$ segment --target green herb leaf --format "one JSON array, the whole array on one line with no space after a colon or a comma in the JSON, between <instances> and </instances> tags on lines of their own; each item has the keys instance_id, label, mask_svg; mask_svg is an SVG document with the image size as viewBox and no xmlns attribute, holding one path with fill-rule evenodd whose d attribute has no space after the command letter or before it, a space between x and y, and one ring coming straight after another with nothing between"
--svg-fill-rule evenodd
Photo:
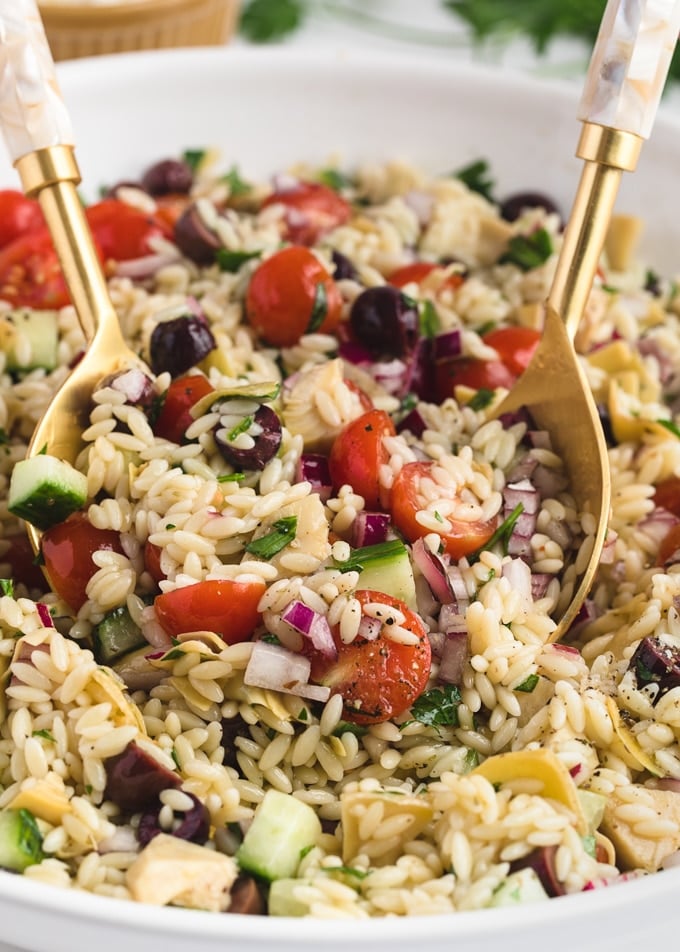
<instances>
[{"instance_id":1,"label":"green herb leaf","mask_svg":"<svg viewBox=\"0 0 680 952\"><path fill-rule=\"evenodd\" d=\"M223 248L218 248L216 255L216 261L221 271L231 273L236 273L244 263L260 256L261 250L251 251L234 251Z\"/></svg>"},{"instance_id":2,"label":"green herb leaf","mask_svg":"<svg viewBox=\"0 0 680 952\"><path fill-rule=\"evenodd\" d=\"M414 720L429 726L439 727L444 726L458 726L458 719L457 710L461 700L460 689L455 685L448 684L442 689L436 687L422 693L411 707L411 714Z\"/></svg>"},{"instance_id":3,"label":"green herb leaf","mask_svg":"<svg viewBox=\"0 0 680 952\"><path fill-rule=\"evenodd\" d=\"M336 726L332 733L333 736L340 737L347 732L357 737L362 737L368 732L368 728L364 726L341 720Z\"/></svg>"},{"instance_id":4,"label":"green herb leaf","mask_svg":"<svg viewBox=\"0 0 680 952\"><path fill-rule=\"evenodd\" d=\"M245 474L240 472L237 472L229 474L224 474L217 477L217 483L236 482L242 482L245 478Z\"/></svg>"},{"instance_id":5,"label":"green herb leaf","mask_svg":"<svg viewBox=\"0 0 680 952\"><path fill-rule=\"evenodd\" d=\"M337 866L321 866L320 870L329 874L339 874L349 876L359 880L363 880L370 875L370 870L361 870L356 868L343 865L339 865Z\"/></svg>"},{"instance_id":6,"label":"green herb leaf","mask_svg":"<svg viewBox=\"0 0 680 952\"><path fill-rule=\"evenodd\" d=\"M245 550L251 554L266 560L270 559L280 551L295 538L297 526L297 516L288 516L280 519L273 523L271 531L264 536L252 541L245 546Z\"/></svg>"},{"instance_id":7,"label":"green herb leaf","mask_svg":"<svg viewBox=\"0 0 680 952\"><path fill-rule=\"evenodd\" d=\"M279 638L274 634L267 631L261 638L262 641L269 644L280 645L281 643Z\"/></svg>"},{"instance_id":8,"label":"green herb leaf","mask_svg":"<svg viewBox=\"0 0 680 952\"><path fill-rule=\"evenodd\" d=\"M672 434L678 438L680 438L680 429L673 421L669 420L660 419L655 421L660 425L666 429Z\"/></svg>"},{"instance_id":9,"label":"green herb leaf","mask_svg":"<svg viewBox=\"0 0 680 952\"><path fill-rule=\"evenodd\" d=\"M310 319L305 333L315 333L322 325L328 311L328 304L326 287L323 281L319 281L315 287L315 294Z\"/></svg>"},{"instance_id":10,"label":"green herb leaf","mask_svg":"<svg viewBox=\"0 0 680 952\"><path fill-rule=\"evenodd\" d=\"M177 660L184 657L185 651L181 648L173 648L166 652L163 656L161 660L166 661L172 661Z\"/></svg>"},{"instance_id":11,"label":"green herb leaf","mask_svg":"<svg viewBox=\"0 0 680 952\"><path fill-rule=\"evenodd\" d=\"M400 539L389 540L389 541L359 548L352 551L349 559L344 562L333 560L333 565L342 572L353 571L361 571L369 565L391 559L403 554L407 550L404 544Z\"/></svg>"},{"instance_id":12,"label":"green herb leaf","mask_svg":"<svg viewBox=\"0 0 680 952\"><path fill-rule=\"evenodd\" d=\"M251 0L245 7L240 17L239 28L240 33L248 40L254 43L265 43L277 41L295 31L301 24L308 12L306 4L300 0Z\"/></svg>"},{"instance_id":13,"label":"green herb leaf","mask_svg":"<svg viewBox=\"0 0 680 952\"><path fill-rule=\"evenodd\" d=\"M430 299L423 301L419 309L419 329L422 336L428 338L434 337L440 329L440 318L432 301Z\"/></svg>"},{"instance_id":14,"label":"green herb leaf","mask_svg":"<svg viewBox=\"0 0 680 952\"><path fill-rule=\"evenodd\" d=\"M231 196L239 196L247 194L252 190L252 186L247 182L241 178L238 168L234 165L226 173L221 176L221 180L228 185Z\"/></svg>"},{"instance_id":15,"label":"green herb leaf","mask_svg":"<svg viewBox=\"0 0 680 952\"><path fill-rule=\"evenodd\" d=\"M182 154L182 159L191 169L192 173L196 173L204 159L208 151L204 149L187 149Z\"/></svg>"},{"instance_id":16,"label":"green herb leaf","mask_svg":"<svg viewBox=\"0 0 680 952\"><path fill-rule=\"evenodd\" d=\"M42 738L47 740L51 742L56 742L54 737L46 728L41 730L36 730L32 732L32 736Z\"/></svg>"},{"instance_id":17,"label":"green herb leaf","mask_svg":"<svg viewBox=\"0 0 680 952\"><path fill-rule=\"evenodd\" d=\"M12 597L14 593L14 585L12 579L0 579L0 591L2 595L6 595Z\"/></svg>"},{"instance_id":18,"label":"green herb leaf","mask_svg":"<svg viewBox=\"0 0 680 952\"><path fill-rule=\"evenodd\" d=\"M464 759L464 772L466 773L474 769L479 763L479 755L477 751L470 747L466 752Z\"/></svg>"},{"instance_id":19,"label":"green herb leaf","mask_svg":"<svg viewBox=\"0 0 680 952\"><path fill-rule=\"evenodd\" d=\"M471 190L480 194L489 201L493 201L492 192L496 182L490 176L490 167L488 161L483 159L479 159L453 172L452 175L461 181Z\"/></svg>"},{"instance_id":20,"label":"green herb leaf","mask_svg":"<svg viewBox=\"0 0 680 952\"><path fill-rule=\"evenodd\" d=\"M499 542L502 542L504 554L507 554L508 542L518 518L524 510L523 503L519 503L495 531L485 545L482 546L467 557L471 564L477 561L481 552L490 549Z\"/></svg>"},{"instance_id":21,"label":"green herb leaf","mask_svg":"<svg viewBox=\"0 0 680 952\"><path fill-rule=\"evenodd\" d=\"M516 235L509 240L507 252L500 257L499 263L511 263L519 267L524 271L528 271L539 266L549 259L553 251L553 243L550 235L545 228L540 228L529 235Z\"/></svg>"},{"instance_id":22,"label":"green herb leaf","mask_svg":"<svg viewBox=\"0 0 680 952\"><path fill-rule=\"evenodd\" d=\"M227 442L233 442L239 435L248 431L253 424L254 420L253 416L249 415L245 417L228 432L227 437Z\"/></svg>"},{"instance_id":23,"label":"green herb leaf","mask_svg":"<svg viewBox=\"0 0 680 952\"><path fill-rule=\"evenodd\" d=\"M525 680L515 687L515 691L526 693L531 693L535 688L539 680L539 676L536 674L530 674Z\"/></svg>"},{"instance_id":24,"label":"green herb leaf","mask_svg":"<svg viewBox=\"0 0 680 952\"><path fill-rule=\"evenodd\" d=\"M485 388L480 388L472 397L468 402L467 405L471 409L477 411L482 410L491 404L495 396L495 391Z\"/></svg>"},{"instance_id":25,"label":"green herb leaf","mask_svg":"<svg viewBox=\"0 0 680 952\"><path fill-rule=\"evenodd\" d=\"M322 169L318 174L318 178L319 182L338 192L352 186L352 180L345 174L334 168Z\"/></svg>"}]
</instances>

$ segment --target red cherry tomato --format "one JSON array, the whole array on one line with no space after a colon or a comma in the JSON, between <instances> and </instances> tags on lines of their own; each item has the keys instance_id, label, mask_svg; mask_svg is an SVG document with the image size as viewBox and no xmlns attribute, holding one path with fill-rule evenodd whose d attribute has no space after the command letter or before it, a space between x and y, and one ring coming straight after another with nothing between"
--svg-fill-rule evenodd
<instances>
[{"instance_id":1,"label":"red cherry tomato","mask_svg":"<svg viewBox=\"0 0 680 952\"><path fill-rule=\"evenodd\" d=\"M664 537L660 544L657 559L657 565L662 566L670 562L674 563L680 560L680 558L673 559L674 554L680 550L680 523L673 526Z\"/></svg>"},{"instance_id":2,"label":"red cherry tomato","mask_svg":"<svg viewBox=\"0 0 680 952\"><path fill-rule=\"evenodd\" d=\"M293 346L306 332L332 333L339 322L342 309L342 298L335 282L313 253L301 245L293 245L275 253L263 261L253 274L246 294L246 316L257 335L273 346L282 347Z\"/></svg>"},{"instance_id":3,"label":"red cherry tomato","mask_svg":"<svg viewBox=\"0 0 680 952\"><path fill-rule=\"evenodd\" d=\"M680 518L680 477L670 477L658 485L653 498L656 506L664 508Z\"/></svg>"},{"instance_id":4,"label":"red cherry tomato","mask_svg":"<svg viewBox=\"0 0 680 952\"><path fill-rule=\"evenodd\" d=\"M541 333L537 330L525 327L506 327L493 330L482 336L484 343L494 348L497 352L500 359L510 372L518 376L522 374L530 362L541 339Z\"/></svg>"},{"instance_id":5,"label":"red cherry tomato","mask_svg":"<svg viewBox=\"0 0 680 952\"><path fill-rule=\"evenodd\" d=\"M45 228L44 216L37 200L29 198L19 191L10 189L0 190L0 248L4 247L16 239L30 232Z\"/></svg>"},{"instance_id":6,"label":"red cherry tomato","mask_svg":"<svg viewBox=\"0 0 680 952\"><path fill-rule=\"evenodd\" d=\"M390 508L394 524L410 543L432 531L420 525L416 517L419 511L425 509L427 505L425 497L421 495L420 484L422 479L429 477L434 463L430 462L412 462L404 465L396 476L392 487L390 499ZM453 520L449 517L447 521L450 525L440 533L446 552L456 560L475 551L487 542L495 530L497 523L496 519L486 521L468 522Z\"/></svg>"},{"instance_id":7,"label":"red cherry tomato","mask_svg":"<svg viewBox=\"0 0 680 952\"><path fill-rule=\"evenodd\" d=\"M123 554L119 534L112 530L102 530L92 526L84 512L79 511L68 517L65 521L50 528L42 535L41 546L45 569L52 588L76 613L86 601L86 587L89 580L97 572L97 567L91 558L94 553L101 550L110 550Z\"/></svg>"},{"instance_id":8,"label":"red cherry tomato","mask_svg":"<svg viewBox=\"0 0 680 952\"><path fill-rule=\"evenodd\" d=\"M420 695L427 684L431 665L431 652L430 643L422 620L401 601L383 593L369 590L356 591L356 596L362 607L375 601L403 612L405 620L401 626L417 636L419 642L408 646L391 640L384 633L388 626L384 624L377 638L370 641L359 635L349 644L344 644L335 631L334 638L338 651L338 658L322 671L317 679L343 698L344 716L350 722L365 725L380 723L404 713Z\"/></svg>"},{"instance_id":9,"label":"red cherry tomato","mask_svg":"<svg viewBox=\"0 0 680 952\"><path fill-rule=\"evenodd\" d=\"M159 415L153 427L155 434L160 437L179 444L183 440L187 428L193 421L190 411L196 402L214 389L207 379L202 374L190 374L175 379L171 383L165 395L163 405Z\"/></svg>"},{"instance_id":10,"label":"red cherry tomato","mask_svg":"<svg viewBox=\"0 0 680 952\"><path fill-rule=\"evenodd\" d=\"M145 569L157 584L166 578L160 564L161 548L148 541L145 543L143 555Z\"/></svg>"},{"instance_id":11,"label":"red cherry tomato","mask_svg":"<svg viewBox=\"0 0 680 952\"><path fill-rule=\"evenodd\" d=\"M175 637L188 632L204 630L215 632L230 645L249 640L261 617L257 607L266 586L263 581L255 580L245 582L228 579L202 581L158 595L155 599L154 604L158 621L168 634Z\"/></svg>"},{"instance_id":12,"label":"red cherry tomato","mask_svg":"<svg viewBox=\"0 0 680 952\"><path fill-rule=\"evenodd\" d=\"M102 252L105 260L122 261L142 257L152 252L149 242L154 237L160 236L170 238L172 234L172 228L159 217L142 211L114 198L110 198L89 206L85 212L89 225Z\"/></svg>"},{"instance_id":13,"label":"red cherry tomato","mask_svg":"<svg viewBox=\"0 0 680 952\"><path fill-rule=\"evenodd\" d=\"M71 302L61 270L60 264L49 233L45 227L19 237L0 250L0 298L15 306L25 306L37 309L48 309L59 308Z\"/></svg>"},{"instance_id":14,"label":"red cherry tomato","mask_svg":"<svg viewBox=\"0 0 680 952\"><path fill-rule=\"evenodd\" d=\"M423 281L434 271L438 269L443 269L443 265L431 262L417 261L399 268L392 272L387 279L388 283L401 288L410 283L414 283L419 284ZM456 272L448 276L444 284L448 288L455 289L463 283L464 277L462 273Z\"/></svg>"},{"instance_id":15,"label":"red cherry tomato","mask_svg":"<svg viewBox=\"0 0 680 952\"><path fill-rule=\"evenodd\" d=\"M9 564L9 572L6 577L12 578L15 584L23 584L30 589L39 589L46 592L47 586L45 577L36 561L35 556L27 535L23 532L9 537L5 537L5 541L9 543L8 548L0 558L0 562Z\"/></svg>"},{"instance_id":16,"label":"red cherry tomato","mask_svg":"<svg viewBox=\"0 0 680 952\"><path fill-rule=\"evenodd\" d=\"M262 208L278 203L286 207L284 238L293 243L305 245L312 245L323 235L349 220L351 209L349 203L330 187L320 183L300 182L293 188L274 192L263 201Z\"/></svg>"},{"instance_id":17,"label":"red cherry tomato","mask_svg":"<svg viewBox=\"0 0 680 952\"><path fill-rule=\"evenodd\" d=\"M501 361L485 360L469 357L456 357L442 361L437 362L434 369L436 399L440 402L454 395L455 386L465 386L475 390L484 389L493 390L500 387L510 389L517 378Z\"/></svg>"},{"instance_id":18,"label":"red cherry tomato","mask_svg":"<svg viewBox=\"0 0 680 952\"><path fill-rule=\"evenodd\" d=\"M383 442L385 437L392 436L396 433L394 423L386 412L378 409L371 409L347 424L334 441L329 457L329 468L333 486L337 489L346 484L351 485L354 491L363 497L368 509L383 508L380 478L380 466L388 462L389 456Z\"/></svg>"}]
</instances>

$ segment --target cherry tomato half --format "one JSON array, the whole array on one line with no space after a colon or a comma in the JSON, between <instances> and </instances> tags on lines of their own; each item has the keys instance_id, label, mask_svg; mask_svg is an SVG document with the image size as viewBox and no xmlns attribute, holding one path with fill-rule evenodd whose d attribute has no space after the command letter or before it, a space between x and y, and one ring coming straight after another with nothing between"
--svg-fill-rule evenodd
<instances>
[{"instance_id":1,"label":"cherry tomato half","mask_svg":"<svg viewBox=\"0 0 680 952\"><path fill-rule=\"evenodd\" d=\"M45 592L47 585L45 578L38 564L36 564L35 556L27 535L23 531L15 535L4 537L9 546L0 559L0 563L9 564L9 573L4 573L3 577L12 578L15 584L23 584L30 589L39 589Z\"/></svg>"},{"instance_id":2,"label":"cherry tomato half","mask_svg":"<svg viewBox=\"0 0 680 952\"><path fill-rule=\"evenodd\" d=\"M161 548L147 540L144 547L143 553L144 565L145 569L156 583L158 583L166 578L160 564Z\"/></svg>"},{"instance_id":3,"label":"cherry tomato half","mask_svg":"<svg viewBox=\"0 0 680 952\"><path fill-rule=\"evenodd\" d=\"M657 487L653 498L656 506L664 508L676 516L680 517L680 477L673 476L660 483Z\"/></svg>"},{"instance_id":4,"label":"cherry tomato half","mask_svg":"<svg viewBox=\"0 0 680 952\"><path fill-rule=\"evenodd\" d=\"M674 554L680 551L680 522L671 528L661 541L657 557L657 565L663 566L672 561L680 561L678 558L673 559Z\"/></svg>"},{"instance_id":5,"label":"cherry tomato half","mask_svg":"<svg viewBox=\"0 0 680 952\"><path fill-rule=\"evenodd\" d=\"M417 513L427 507L426 499L421 493L420 484L422 480L430 477L434 462L410 462L403 466L395 478L390 495L390 508L394 525L410 543L432 531L421 525L417 519ZM469 522L447 518L440 533L445 550L452 558L456 560L475 551L488 541L496 528L497 520ZM442 498L446 493L442 489Z\"/></svg>"},{"instance_id":6,"label":"cherry tomato half","mask_svg":"<svg viewBox=\"0 0 680 952\"><path fill-rule=\"evenodd\" d=\"M494 348L497 352L500 359L510 372L518 376L522 374L532 359L541 338L541 333L537 330L526 327L506 327L493 330L482 336L484 343Z\"/></svg>"},{"instance_id":7,"label":"cherry tomato half","mask_svg":"<svg viewBox=\"0 0 680 952\"><path fill-rule=\"evenodd\" d=\"M154 431L157 436L179 444L183 441L186 430L193 421L190 411L196 402L214 389L205 376L198 374L188 374L173 380L165 394L162 408L153 426Z\"/></svg>"},{"instance_id":8,"label":"cherry tomato half","mask_svg":"<svg viewBox=\"0 0 680 952\"><path fill-rule=\"evenodd\" d=\"M168 634L175 637L188 632L204 630L215 632L228 644L234 644L248 640L259 622L260 614L257 607L266 586L261 580L239 581L228 579L202 581L158 595L155 599L154 604L158 621Z\"/></svg>"},{"instance_id":9,"label":"cherry tomato half","mask_svg":"<svg viewBox=\"0 0 680 952\"><path fill-rule=\"evenodd\" d=\"M501 361L493 360L483 360L471 357L456 357L437 362L434 369L435 381L435 393L437 401L441 403L447 398L453 396L456 386L464 386L475 390L484 389L493 390L500 388L510 389L517 378Z\"/></svg>"},{"instance_id":10,"label":"cherry tomato half","mask_svg":"<svg viewBox=\"0 0 680 952\"><path fill-rule=\"evenodd\" d=\"M263 201L262 208L279 203L286 209L284 238L293 243L304 245L313 245L320 237L336 227L348 221L352 210L349 203L331 188L321 183L307 182L300 182L292 188L274 192Z\"/></svg>"},{"instance_id":11,"label":"cherry tomato half","mask_svg":"<svg viewBox=\"0 0 680 952\"><path fill-rule=\"evenodd\" d=\"M71 302L58 258L49 233L45 227L25 234L17 238L0 250L0 298L15 306L25 306L37 309L48 309L59 308Z\"/></svg>"},{"instance_id":12,"label":"cherry tomato half","mask_svg":"<svg viewBox=\"0 0 680 952\"><path fill-rule=\"evenodd\" d=\"M359 634L350 644L344 644L335 631L334 635L339 657L317 678L321 683L331 688L332 693L342 695L344 718L356 724L368 725L382 722L405 713L424 690L430 673L431 661L430 643L422 620L401 601L383 593L369 590L360 590L354 593L362 608L370 603L379 603L398 610L406 617L401 626L418 637L417 644L408 645L399 643L384 635L387 625L383 625L378 637L368 641Z\"/></svg>"},{"instance_id":13,"label":"cherry tomato half","mask_svg":"<svg viewBox=\"0 0 680 952\"><path fill-rule=\"evenodd\" d=\"M29 198L18 190L6 189L0 191L0 248L4 247L16 239L30 232L45 228L44 216L37 200Z\"/></svg>"},{"instance_id":14,"label":"cherry tomato half","mask_svg":"<svg viewBox=\"0 0 680 952\"><path fill-rule=\"evenodd\" d=\"M337 489L346 484L350 484L355 492L363 497L368 509L383 508L380 478L380 467L390 459L383 442L385 437L392 436L396 433L394 423L384 410L371 409L347 424L335 439L329 457L329 468L333 486Z\"/></svg>"},{"instance_id":15,"label":"cherry tomato half","mask_svg":"<svg viewBox=\"0 0 680 952\"><path fill-rule=\"evenodd\" d=\"M123 554L119 534L112 530L103 530L92 526L84 512L79 511L69 516L65 521L50 528L42 535L41 546L45 570L49 578L52 589L66 602L73 611L77 612L86 601L86 585L98 569L92 559L94 553L101 550L110 550Z\"/></svg>"},{"instance_id":16,"label":"cherry tomato half","mask_svg":"<svg viewBox=\"0 0 680 952\"><path fill-rule=\"evenodd\" d=\"M114 198L109 198L88 207L85 212L89 225L102 252L105 260L123 261L145 256L151 252L150 240L154 237L172 237L172 227L157 216L151 215Z\"/></svg>"},{"instance_id":17,"label":"cherry tomato half","mask_svg":"<svg viewBox=\"0 0 680 952\"><path fill-rule=\"evenodd\" d=\"M432 262L417 261L399 268L392 272L387 279L388 283L401 288L410 283L420 284L435 270L444 268L446 266ZM464 274L455 271L445 279L444 286L455 290L464 282Z\"/></svg>"},{"instance_id":18,"label":"cherry tomato half","mask_svg":"<svg viewBox=\"0 0 680 952\"><path fill-rule=\"evenodd\" d=\"M282 347L293 346L306 332L332 333L339 322L342 308L342 299L336 283L313 253L301 245L292 245L275 253L263 261L252 275L246 297L246 316L257 335L273 346Z\"/></svg>"}]
</instances>

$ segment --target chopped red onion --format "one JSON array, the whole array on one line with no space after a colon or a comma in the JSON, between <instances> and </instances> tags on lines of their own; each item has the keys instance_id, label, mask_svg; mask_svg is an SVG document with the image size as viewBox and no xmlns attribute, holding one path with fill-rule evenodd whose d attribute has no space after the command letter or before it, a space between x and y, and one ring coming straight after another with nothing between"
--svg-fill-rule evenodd
<instances>
[{"instance_id":1,"label":"chopped red onion","mask_svg":"<svg viewBox=\"0 0 680 952\"><path fill-rule=\"evenodd\" d=\"M151 378L140 369L132 367L126 370L113 374L103 379L99 386L103 387L107 386L123 394L127 403L133 406L137 405L147 408L151 406L156 396Z\"/></svg>"},{"instance_id":2,"label":"chopped red onion","mask_svg":"<svg viewBox=\"0 0 680 952\"><path fill-rule=\"evenodd\" d=\"M52 616L47 605L41 602L37 602L36 607L37 613L44 628L54 628L55 626Z\"/></svg>"},{"instance_id":3,"label":"chopped red onion","mask_svg":"<svg viewBox=\"0 0 680 952\"><path fill-rule=\"evenodd\" d=\"M400 396L407 390L406 383L408 376L409 365L399 358L395 358L389 361L385 361L375 362L370 369L371 374L377 383L381 385L389 395Z\"/></svg>"},{"instance_id":4,"label":"chopped red onion","mask_svg":"<svg viewBox=\"0 0 680 952\"><path fill-rule=\"evenodd\" d=\"M454 596L454 603L460 612L469 606L470 599L467 588L461 569L457 566L449 566L447 569L447 574Z\"/></svg>"},{"instance_id":5,"label":"chopped red onion","mask_svg":"<svg viewBox=\"0 0 680 952\"><path fill-rule=\"evenodd\" d=\"M552 443L550 433L544 430L528 430L526 436L528 443L534 448L552 451Z\"/></svg>"},{"instance_id":6,"label":"chopped red onion","mask_svg":"<svg viewBox=\"0 0 680 952\"><path fill-rule=\"evenodd\" d=\"M432 654L435 659L440 659L446 639L446 634L442 631L428 631L428 641L429 639Z\"/></svg>"},{"instance_id":7,"label":"chopped red onion","mask_svg":"<svg viewBox=\"0 0 680 952\"><path fill-rule=\"evenodd\" d=\"M447 573L447 569L441 558L430 550L421 537L413 543L412 554L414 562L427 581L436 599L442 604L449 604L455 602L455 597L451 581Z\"/></svg>"},{"instance_id":8,"label":"chopped red onion","mask_svg":"<svg viewBox=\"0 0 680 952\"><path fill-rule=\"evenodd\" d=\"M538 465L538 460L529 453L521 459L520 459L508 475L508 484L514 484L531 478Z\"/></svg>"},{"instance_id":9,"label":"chopped red onion","mask_svg":"<svg viewBox=\"0 0 680 952\"><path fill-rule=\"evenodd\" d=\"M527 477L507 484L502 491L504 506L508 513L515 509L520 503L523 507L522 515L534 515L538 512L540 505L540 500L536 488Z\"/></svg>"},{"instance_id":10,"label":"chopped red onion","mask_svg":"<svg viewBox=\"0 0 680 952\"><path fill-rule=\"evenodd\" d=\"M128 278L132 280L142 280L152 277L162 268L178 261L181 256L177 250L146 255L139 258L116 262L115 269L116 276Z\"/></svg>"},{"instance_id":11,"label":"chopped red onion","mask_svg":"<svg viewBox=\"0 0 680 952\"><path fill-rule=\"evenodd\" d=\"M650 513L638 523L638 529L643 532L658 546L666 536L672 527L680 523L680 519L670 511L662 507L658 506Z\"/></svg>"},{"instance_id":12,"label":"chopped red onion","mask_svg":"<svg viewBox=\"0 0 680 952\"><path fill-rule=\"evenodd\" d=\"M366 615L362 615L357 634L357 637L364 639L366 641L371 641L375 640L379 637L382 627L382 622L378 619Z\"/></svg>"},{"instance_id":13,"label":"chopped red onion","mask_svg":"<svg viewBox=\"0 0 680 952\"><path fill-rule=\"evenodd\" d=\"M302 453L296 468L295 482L309 482L312 487L312 491L317 493L324 503L332 495L332 481L330 475L327 457L321 454Z\"/></svg>"},{"instance_id":14,"label":"chopped red onion","mask_svg":"<svg viewBox=\"0 0 680 952\"><path fill-rule=\"evenodd\" d=\"M554 576L547 573L532 573L531 578L531 593L534 601L538 600L544 597L547 591L548 587Z\"/></svg>"},{"instance_id":15,"label":"chopped red onion","mask_svg":"<svg viewBox=\"0 0 680 952\"><path fill-rule=\"evenodd\" d=\"M435 335L432 340L433 358L435 362L444 361L462 355L462 337L460 329L454 329Z\"/></svg>"},{"instance_id":16,"label":"chopped red onion","mask_svg":"<svg viewBox=\"0 0 680 952\"><path fill-rule=\"evenodd\" d=\"M272 178L272 188L275 193L280 193L293 192L299 189L301 183L299 178L287 172L278 172Z\"/></svg>"},{"instance_id":17,"label":"chopped red onion","mask_svg":"<svg viewBox=\"0 0 680 952\"><path fill-rule=\"evenodd\" d=\"M352 536L351 543L353 547L358 548L381 543L386 541L390 523L390 516L385 513L360 511L352 522Z\"/></svg>"},{"instance_id":18,"label":"chopped red onion","mask_svg":"<svg viewBox=\"0 0 680 952\"><path fill-rule=\"evenodd\" d=\"M518 593L522 598L531 599L532 595L531 570L527 564L520 558L514 558L504 564L502 570L502 577L506 578L514 591Z\"/></svg>"},{"instance_id":19,"label":"chopped red onion","mask_svg":"<svg viewBox=\"0 0 680 952\"><path fill-rule=\"evenodd\" d=\"M568 487L568 480L566 475L539 463L534 470L532 476L532 480L542 500L543 499L556 497Z\"/></svg>"},{"instance_id":20,"label":"chopped red onion","mask_svg":"<svg viewBox=\"0 0 680 952\"><path fill-rule=\"evenodd\" d=\"M308 638L315 649L325 656L333 660L337 659L337 649L326 617L312 609L301 601L295 600L289 604L282 615L282 619L304 637Z\"/></svg>"},{"instance_id":21,"label":"chopped red onion","mask_svg":"<svg viewBox=\"0 0 680 952\"><path fill-rule=\"evenodd\" d=\"M464 613L463 615L455 604L442 605L438 621L438 626L445 635L452 633L467 632L467 626Z\"/></svg>"},{"instance_id":22,"label":"chopped red onion","mask_svg":"<svg viewBox=\"0 0 680 952\"><path fill-rule=\"evenodd\" d=\"M423 433L428 427L426 422L418 408L414 408L396 425L397 432L401 433L405 431L409 431L416 437L421 437Z\"/></svg>"},{"instance_id":23,"label":"chopped red onion","mask_svg":"<svg viewBox=\"0 0 680 952\"><path fill-rule=\"evenodd\" d=\"M273 690L321 701L327 700L330 695L330 688L309 684L311 661L304 656L264 641L255 641L253 645L251 655L244 674L244 685Z\"/></svg>"},{"instance_id":24,"label":"chopped red onion","mask_svg":"<svg viewBox=\"0 0 680 952\"><path fill-rule=\"evenodd\" d=\"M434 198L432 194L418 190L411 190L404 195L403 199L405 203L415 214L419 224L422 228L430 222L434 202Z\"/></svg>"},{"instance_id":25,"label":"chopped red onion","mask_svg":"<svg viewBox=\"0 0 680 952\"><path fill-rule=\"evenodd\" d=\"M458 685L462 683L463 675L468 655L468 640L467 631L447 632L441 655L438 673L438 679L446 683Z\"/></svg>"}]
</instances>

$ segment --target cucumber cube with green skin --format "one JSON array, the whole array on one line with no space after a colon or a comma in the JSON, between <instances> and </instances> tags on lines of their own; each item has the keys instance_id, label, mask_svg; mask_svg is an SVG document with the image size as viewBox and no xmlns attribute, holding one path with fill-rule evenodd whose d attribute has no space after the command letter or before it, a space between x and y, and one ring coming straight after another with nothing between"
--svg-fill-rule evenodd
<instances>
[{"instance_id":1,"label":"cucumber cube with green skin","mask_svg":"<svg viewBox=\"0 0 680 952\"><path fill-rule=\"evenodd\" d=\"M19 308L4 314L0 320L0 349L6 354L6 369L11 372L25 372L38 368L50 371L56 368L58 353L58 311Z\"/></svg>"},{"instance_id":2,"label":"cucumber cube with green skin","mask_svg":"<svg viewBox=\"0 0 680 952\"><path fill-rule=\"evenodd\" d=\"M41 454L18 462L12 470L8 498L8 508L11 513L25 520L41 530L45 530L63 521L73 512L83 507L87 498L87 477L67 462L46 454Z\"/></svg>"},{"instance_id":3,"label":"cucumber cube with green skin","mask_svg":"<svg viewBox=\"0 0 680 952\"><path fill-rule=\"evenodd\" d=\"M527 867L510 874L506 878L495 891L489 905L493 907L499 907L517 905L525 903L547 900L550 898L544 889L537 874L531 868Z\"/></svg>"},{"instance_id":4,"label":"cucumber cube with green skin","mask_svg":"<svg viewBox=\"0 0 680 952\"><path fill-rule=\"evenodd\" d=\"M269 916L303 917L309 915L310 909L308 904L298 899L295 894L298 886L305 885L304 879L280 879L271 883L268 895L268 912Z\"/></svg>"},{"instance_id":5,"label":"cucumber cube with green skin","mask_svg":"<svg viewBox=\"0 0 680 952\"><path fill-rule=\"evenodd\" d=\"M43 859L42 846L42 836L32 813L25 809L10 809L0 811L0 868L6 869L21 873L29 866L38 863Z\"/></svg>"},{"instance_id":6,"label":"cucumber cube with green skin","mask_svg":"<svg viewBox=\"0 0 680 952\"><path fill-rule=\"evenodd\" d=\"M240 867L254 875L269 881L294 877L303 855L318 842L322 832L321 824L313 808L292 796L270 788L257 808L252 822L236 855Z\"/></svg>"},{"instance_id":7,"label":"cucumber cube with green skin","mask_svg":"<svg viewBox=\"0 0 680 952\"><path fill-rule=\"evenodd\" d=\"M413 571L408 551L404 545L402 550L386 556L382 559L373 559L360 571L357 587L384 593L400 600L413 610L417 609L416 589Z\"/></svg>"},{"instance_id":8,"label":"cucumber cube with green skin","mask_svg":"<svg viewBox=\"0 0 680 952\"><path fill-rule=\"evenodd\" d=\"M119 606L105 616L103 620L98 624L93 633L93 651L96 659L99 663L108 665L141 646L148 644L139 627L133 620L126 606Z\"/></svg>"}]
</instances>

